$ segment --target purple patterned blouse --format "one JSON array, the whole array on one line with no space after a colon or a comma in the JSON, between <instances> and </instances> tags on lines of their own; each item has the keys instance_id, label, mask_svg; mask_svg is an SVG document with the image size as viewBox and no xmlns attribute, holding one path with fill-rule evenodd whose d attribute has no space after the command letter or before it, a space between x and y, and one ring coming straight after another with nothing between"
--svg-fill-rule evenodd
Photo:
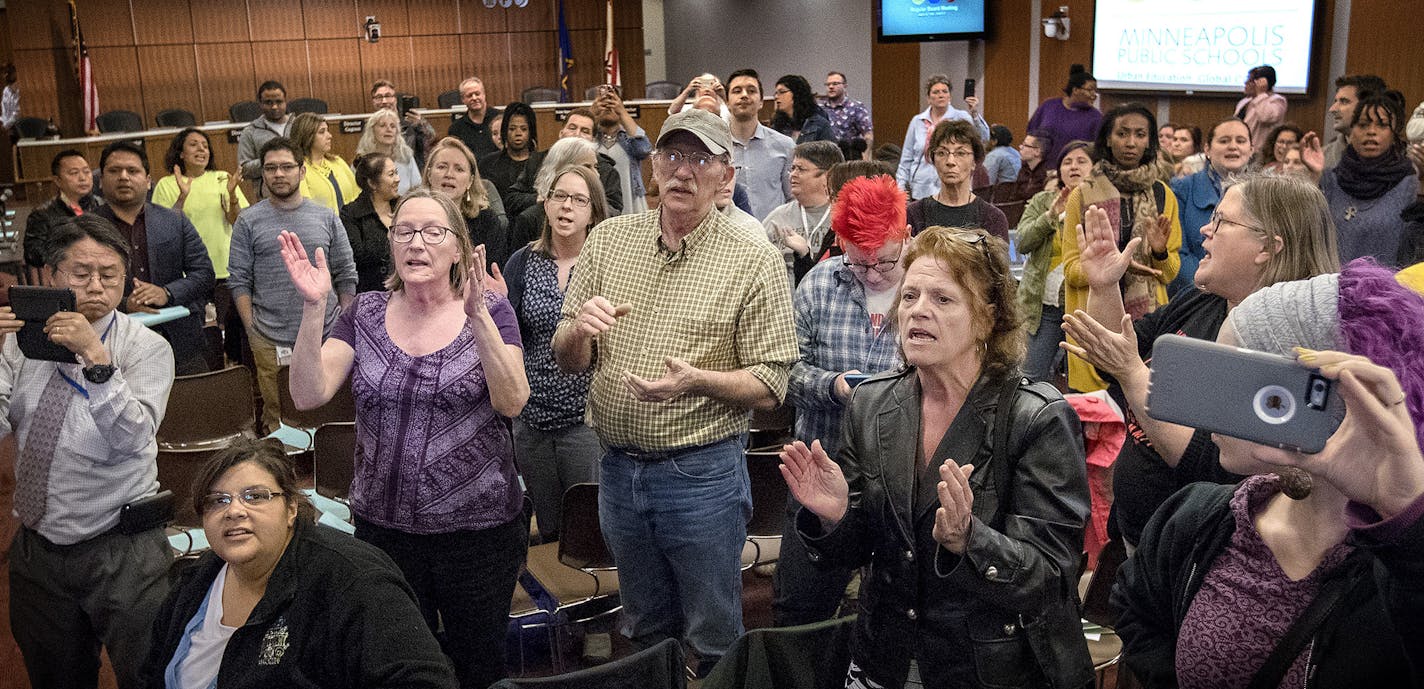
<instances>
[{"instance_id":1,"label":"purple patterned blouse","mask_svg":"<svg viewBox=\"0 0 1424 689\"><path fill-rule=\"evenodd\" d=\"M329 335L350 345L355 351L352 375L358 446L350 502L356 515L376 525L415 534L429 534L489 528L508 522L520 512L522 498L516 477L511 438L505 422L493 408L471 327L467 322L453 342L440 350L418 358L408 355L391 340L384 324L390 292L360 293L352 307L341 314ZM487 291L488 307L505 343L522 346L516 316L506 298Z\"/></svg>"},{"instance_id":2,"label":"purple patterned blouse","mask_svg":"<svg viewBox=\"0 0 1424 689\"><path fill-rule=\"evenodd\" d=\"M1286 575L1256 529L1253 519L1279 491L1275 475L1249 477L1237 488L1229 505L1237 526L1229 544L1212 564L1184 619L1178 635L1176 667L1180 689L1244 689L1295 620L1315 598L1322 575L1340 564L1354 548L1342 542L1327 552L1320 565L1302 580L1293 581ZM1302 687L1309 653L1309 645L1291 664L1280 687Z\"/></svg>"}]
</instances>

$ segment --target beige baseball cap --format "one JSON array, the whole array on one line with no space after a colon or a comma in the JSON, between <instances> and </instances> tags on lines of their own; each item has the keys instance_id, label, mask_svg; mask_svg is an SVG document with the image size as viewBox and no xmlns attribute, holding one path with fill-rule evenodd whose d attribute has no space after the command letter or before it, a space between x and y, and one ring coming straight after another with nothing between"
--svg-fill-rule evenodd
<instances>
[{"instance_id":1,"label":"beige baseball cap","mask_svg":"<svg viewBox=\"0 0 1424 689\"><path fill-rule=\"evenodd\" d=\"M719 155L730 152L732 143L729 126L721 117L697 108L688 107L679 113L671 116L665 120L657 141L659 145L674 131L686 131L692 133L706 146L710 153Z\"/></svg>"}]
</instances>

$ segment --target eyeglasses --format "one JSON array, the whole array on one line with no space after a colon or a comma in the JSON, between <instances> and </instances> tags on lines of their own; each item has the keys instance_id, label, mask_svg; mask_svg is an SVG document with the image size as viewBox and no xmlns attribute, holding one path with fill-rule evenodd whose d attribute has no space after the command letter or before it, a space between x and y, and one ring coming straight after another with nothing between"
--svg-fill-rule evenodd
<instances>
[{"instance_id":1,"label":"eyeglasses","mask_svg":"<svg viewBox=\"0 0 1424 689\"><path fill-rule=\"evenodd\" d=\"M289 174L301 167L301 164L295 163L287 163L285 164L272 164L264 165L260 168L264 174L274 174L276 173Z\"/></svg>"},{"instance_id":2,"label":"eyeglasses","mask_svg":"<svg viewBox=\"0 0 1424 689\"><path fill-rule=\"evenodd\" d=\"M1221 223L1226 223L1239 226L1263 234L1267 234L1265 229L1225 218L1218 210L1213 212L1208 223L1212 226L1213 232L1218 231Z\"/></svg>"},{"instance_id":3,"label":"eyeglasses","mask_svg":"<svg viewBox=\"0 0 1424 689\"><path fill-rule=\"evenodd\" d=\"M943 147L934 149L933 154L936 159L943 157L971 158L975 155L972 149L950 149Z\"/></svg>"},{"instance_id":4,"label":"eyeglasses","mask_svg":"<svg viewBox=\"0 0 1424 689\"><path fill-rule=\"evenodd\" d=\"M824 85L829 88L832 87L842 86L846 83L844 82L826 81L828 82L824 82Z\"/></svg>"},{"instance_id":5,"label":"eyeglasses","mask_svg":"<svg viewBox=\"0 0 1424 689\"><path fill-rule=\"evenodd\" d=\"M453 231L448 227L434 225L421 228L417 228L406 225L397 225L392 227L390 235L393 241L404 244L412 242L416 234L420 234L425 245L437 245L442 243L448 233Z\"/></svg>"},{"instance_id":6,"label":"eyeglasses","mask_svg":"<svg viewBox=\"0 0 1424 689\"><path fill-rule=\"evenodd\" d=\"M891 272L899 262L899 258L884 260L873 263L857 263L851 261L843 255L842 260L845 267L857 275L864 276L871 270L883 274Z\"/></svg>"},{"instance_id":7,"label":"eyeglasses","mask_svg":"<svg viewBox=\"0 0 1424 689\"><path fill-rule=\"evenodd\" d=\"M261 487L246 488L237 495L246 506L253 507L260 507L266 504L276 497L284 495L284 493ZM203 515L225 510L232 504L234 496L230 493L220 492L214 492L204 496L201 503Z\"/></svg>"},{"instance_id":8,"label":"eyeglasses","mask_svg":"<svg viewBox=\"0 0 1424 689\"><path fill-rule=\"evenodd\" d=\"M548 193L547 200L560 204L571 200L574 206L580 208L586 208L590 206L592 200L589 196L582 194L570 194L561 190L552 190Z\"/></svg>"},{"instance_id":9,"label":"eyeglasses","mask_svg":"<svg viewBox=\"0 0 1424 689\"><path fill-rule=\"evenodd\" d=\"M721 156L700 152L685 152L671 149L667 150L660 149L652 154L653 163L668 172L675 171L684 164L691 164L695 170L700 171L707 169L712 163L721 161Z\"/></svg>"},{"instance_id":10,"label":"eyeglasses","mask_svg":"<svg viewBox=\"0 0 1424 689\"><path fill-rule=\"evenodd\" d=\"M124 274L104 274L97 272L87 271L73 272L57 268L55 273L62 273L66 275L68 284L72 287L86 287L96 276L103 287L116 287L122 284L124 280Z\"/></svg>"},{"instance_id":11,"label":"eyeglasses","mask_svg":"<svg viewBox=\"0 0 1424 689\"><path fill-rule=\"evenodd\" d=\"M790 170L792 173L799 174L814 174L824 172L822 168L811 166L797 164L793 164Z\"/></svg>"},{"instance_id":12,"label":"eyeglasses","mask_svg":"<svg viewBox=\"0 0 1424 689\"><path fill-rule=\"evenodd\" d=\"M779 96L792 93L788 89L784 88L778 88L774 90L774 96Z\"/></svg>"}]
</instances>

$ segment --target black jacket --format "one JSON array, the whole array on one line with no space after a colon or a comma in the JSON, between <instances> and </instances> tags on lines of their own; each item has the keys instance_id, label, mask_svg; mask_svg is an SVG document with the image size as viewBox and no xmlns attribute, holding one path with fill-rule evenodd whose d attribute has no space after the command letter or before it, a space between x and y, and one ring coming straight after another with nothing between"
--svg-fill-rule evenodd
<instances>
[{"instance_id":1,"label":"black jacket","mask_svg":"<svg viewBox=\"0 0 1424 689\"><path fill-rule=\"evenodd\" d=\"M1307 672L1309 688L1424 686L1424 549L1424 519L1407 528L1403 538L1394 543L1381 543L1356 532L1348 538L1358 549L1320 580L1321 587L1345 585L1345 593L1312 637ZM1200 483L1184 488L1163 504L1146 527L1138 550L1121 568L1110 600L1121 613L1116 630L1124 643L1124 660L1135 675L1148 687L1176 687L1176 646L1178 631L1209 569L1229 544L1236 527L1229 503L1237 486Z\"/></svg>"},{"instance_id":2,"label":"black jacket","mask_svg":"<svg viewBox=\"0 0 1424 689\"><path fill-rule=\"evenodd\" d=\"M507 208L518 208L510 213L518 218L526 217L536 207L540 215L539 220L542 224L542 206L539 202L535 181L540 168L543 163L541 159L539 165L528 167L504 194ZM597 171L600 182L603 187L610 218L623 213L623 203L621 187L622 181L612 158L601 152L597 154ZM542 228L541 224L535 231L535 237Z\"/></svg>"},{"instance_id":3,"label":"black jacket","mask_svg":"<svg viewBox=\"0 0 1424 689\"><path fill-rule=\"evenodd\" d=\"M339 215L348 235L358 275L356 292L377 291L385 290L384 281L391 269L388 230L382 222L375 208L369 192L363 192L358 198L342 207Z\"/></svg>"},{"instance_id":4,"label":"black jacket","mask_svg":"<svg viewBox=\"0 0 1424 689\"><path fill-rule=\"evenodd\" d=\"M33 209L27 218L23 242L25 263L30 267L39 268L44 266L44 255L51 228L75 216L74 211L58 197L50 202ZM96 210L102 203L96 194L87 194L79 199L79 206L86 213Z\"/></svg>"},{"instance_id":5,"label":"black jacket","mask_svg":"<svg viewBox=\"0 0 1424 689\"><path fill-rule=\"evenodd\" d=\"M270 577L265 594L242 627L235 631L227 643L217 681L218 689L292 687L456 687L454 672L423 619L411 591L395 564L378 549L337 531L298 519L295 534ZM165 670L224 562L210 551L184 572L156 618L154 641L143 670L143 686L162 689Z\"/></svg>"},{"instance_id":6,"label":"black jacket","mask_svg":"<svg viewBox=\"0 0 1424 689\"><path fill-rule=\"evenodd\" d=\"M1081 427L1070 405L1048 384L1019 385L1013 406L1008 458L1014 463L1010 487L997 486L992 465L992 431L1000 384L980 378L930 460L923 479L915 476L920 434L921 389L915 369L877 376L857 387L848 407L839 459L851 491L851 508L834 530L824 533L817 518L804 508L798 514L798 529L813 562L871 569L862 586L854 656L871 680L891 688L903 684L913 652L926 687L1077 687L1093 682L1092 664L1081 630L1076 581L1089 502ZM977 467L971 477L974 521L966 554L955 556L932 539L939 465L947 458ZM992 523L1003 499L1010 500L1000 523Z\"/></svg>"}]
</instances>

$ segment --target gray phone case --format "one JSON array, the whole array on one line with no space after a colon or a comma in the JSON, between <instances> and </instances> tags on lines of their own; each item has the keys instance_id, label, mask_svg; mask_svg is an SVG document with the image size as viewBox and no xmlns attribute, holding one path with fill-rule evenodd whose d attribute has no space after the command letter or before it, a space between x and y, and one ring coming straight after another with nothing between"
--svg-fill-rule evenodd
<instances>
[{"instance_id":1,"label":"gray phone case","mask_svg":"<svg viewBox=\"0 0 1424 689\"><path fill-rule=\"evenodd\" d=\"M1149 415L1154 419L1201 429L1270 446L1315 453L1323 449L1327 439L1334 434L1344 416L1344 404L1330 380L1284 356L1252 351L1175 335L1167 335L1155 340L1151 362L1151 381L1148 399Z\"/></svg>"}]
</instances>

